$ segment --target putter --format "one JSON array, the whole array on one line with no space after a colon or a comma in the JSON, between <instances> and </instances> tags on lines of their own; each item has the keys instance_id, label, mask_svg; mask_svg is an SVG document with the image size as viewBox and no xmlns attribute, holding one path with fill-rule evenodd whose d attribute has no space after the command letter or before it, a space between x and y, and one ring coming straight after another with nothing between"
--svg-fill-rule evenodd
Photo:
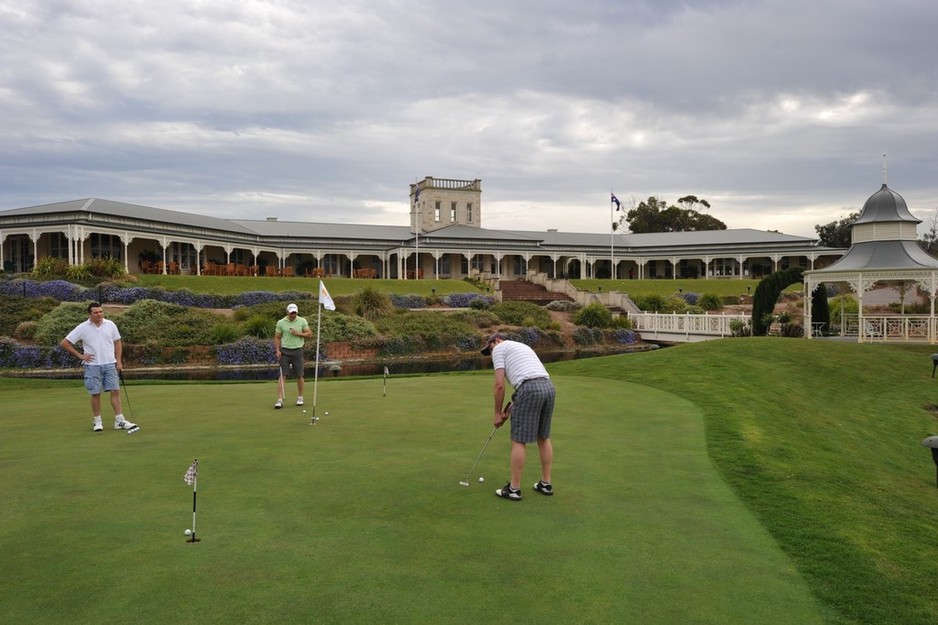
<instances>
[{"instance_id":1,"label":"putter","mask_svg":"<svg viewBox=\"0 0 938 625\"><path fill-rule=\"evenodd\" d=\"M127 404L127 408L131 415L131 421L135 422L136 420L129 397L127 390L127 386L122 371L118 371L119 376L119 380L123 388L125 400ZM136 426L131 429L127 430L127 434L132 434L137 432L140 430L139 426Z\"/></svg>"},{"instance_id":2,"label":"putter","mask_svg":"<svg viewBox=\"0 0 938 625\"><path fill-rule=\"evenodd\" d=\"M468 473L464 481L460 481L459 484L464 487L469 487L470 485L469 479L471 476L477 465L498 428L494 426L492 432L490 433L474 463ZM510 416L511 402L509 401L505 408L504 412Z\"/></svg>"},{"instance_id":3,"label":"putter","mask_svg":"<svg viewBox=\"0 0 938 625\"><path fill-rule=\"evenodd\" d=\"M479 454L468 473L464 481L460 481L459 484L464 487L469 487L470 485L469 479L471 475L475 469L478 463L485 451L488 445L495 433L498 428L494 427L492 431L489 435L482 448Z\"/></svg>"}]
</instances>

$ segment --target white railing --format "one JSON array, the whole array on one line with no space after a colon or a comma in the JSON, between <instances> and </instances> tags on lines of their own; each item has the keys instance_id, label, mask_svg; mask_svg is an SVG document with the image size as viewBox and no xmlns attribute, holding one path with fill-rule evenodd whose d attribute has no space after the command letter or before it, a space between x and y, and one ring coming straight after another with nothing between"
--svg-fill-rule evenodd
<instances>
[{"instance_id":1,"label":"white railing","mask_svg":"<svg viewBox=\"0 0 938 625\"><path fill-rule=\"evenodd\" d=\"M672 340L682 337L685 341L700 340L732 336L731 322L738 321L748 325L751 321L751 316L738 314L734 315L720 314L715 315L705 314L649 313L630 313L628 317L632 325L632 329L640 333L644 339L666 338Z\"/></svg>"},{"instance_id":2,"label":"white railing","mask_svg":"<svg viewBox=\"0 0 938 625\"><path fill-rule=\"evenodd\" d=\"M843 336L855 336L862 342L935 342L936 333L935 320L927 315L863 315L862 334L859 316L855 314L846 314L844 318Z\"/></svg>"}]
</instances>

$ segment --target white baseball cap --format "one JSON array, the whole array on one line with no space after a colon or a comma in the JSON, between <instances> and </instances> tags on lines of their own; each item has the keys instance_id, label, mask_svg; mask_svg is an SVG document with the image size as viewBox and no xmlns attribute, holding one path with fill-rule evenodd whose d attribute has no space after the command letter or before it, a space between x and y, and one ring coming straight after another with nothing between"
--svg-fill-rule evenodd
<instances>
[{"instance_id":1,"label":"white baseball cap","mask_svg":"<svg viewBox=\"0 0 938 625\"><path fill-rule=\"evenodd\" d=\"M286 309L288 314L289 313L293 313L298 312L298 308L296 304L292 303L288 305Z\"/></svg>"}]
</instances>

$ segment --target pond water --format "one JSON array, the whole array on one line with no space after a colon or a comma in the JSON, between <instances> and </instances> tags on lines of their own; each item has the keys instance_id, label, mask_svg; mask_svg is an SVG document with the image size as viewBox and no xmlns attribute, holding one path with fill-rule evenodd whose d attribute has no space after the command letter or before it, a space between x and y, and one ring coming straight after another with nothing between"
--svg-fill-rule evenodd
<instances>
[{"instance_id":1,"label":"pond water","mask_svg":"<svg viewBox=\"0 0 938 625\"><path fill-rule=\"evenodd\" d=\"M320 362L318 377L381 376L386 366L390 375L469 371L491 369L491 358L471 357L440 359L423 359L336 363L331 361ZM188 367L170 366L141 369L129 369L124 372L125 379L187 380L192 381L229 380L277 380L278 370L274 364L261 366L225 367ZM542 361L546 363L605 355L609 352L566 351L539 355ZM81 370L77 368L69 371L32 371L20 377L71 379L81 377ZM306 362L305 378L309 380L315 378L315 363Z\"/></svg>"}]
</instances>

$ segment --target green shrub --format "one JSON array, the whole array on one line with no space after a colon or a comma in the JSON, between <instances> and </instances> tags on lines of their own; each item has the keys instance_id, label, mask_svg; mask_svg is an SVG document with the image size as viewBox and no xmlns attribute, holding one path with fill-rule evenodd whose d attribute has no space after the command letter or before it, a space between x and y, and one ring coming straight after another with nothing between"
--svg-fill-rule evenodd
<instances>
[{"instance_id":1,"label":"green shrub","mask_svg":"<svg viewBox=\"0 0 938 625\"><path fill-rule=\"evenodd\" d=\"M261 339L268 339L273 340L276 327L277 320L269 316L258 314L254 314L247 319L244 323L244 329L246 335Z\"/></svg>"},{"instance_id":2,"label":"green shrub","mask_svg":"<svg viewBox=\"0 0 938 625\"><path fill-rule=\"evenodd\" d=\"M381 317L394 313L394 306L389 295L372 287L366 287L352 296L351 304L354 314L370 321L374 321Z\"/></svg>"},{"instance_id":3,"label":"green shrub","mask_svg":"<svg viewBox=\"0 0 938 625\"><path fill-rule=\"evenodd\" d=\"M241 337L241 330L237 324L230 322L221 322L214 326L211 333L212 345L219 345L232 343Z\"/></svg>"},{"instance_id":4,"label":"green shrub","mask_svg":"<svg viewBox=\"0 0 938 625\"><path fill-rule=\"evenodd\" d=\"M57 345L78 324L88 319L87 303L67 302L61 304L39 319L38 326L34 337L37 344L51 346Z\"/></svg>"},{"instance_id":5,"label":"green shrub","mask_svg":"<svg viewBox=\"0 0 938 625\"><path fill-rule=\"evenodd\" d=\"M628 316L624 315L618 315L613 317L613 327L616 328L629 330L632 329L632 325L631 321Z\"/></svg>"},{"instance_id":6,"label":"green shrub","mask_svg":"<svg viewBox=\"0 0 938 625\"><path fill-rule=\"evenodd\" d=\"M643 312L664 312L666 307L666 302L663 296L655 294L649 295L636 295L631 297L634 304Z\"/></svg>"},{"instance_id":7,"label":"green shrub","mask_svg":"<svg viewBox=\"0 0 938 625\"><path fill-rule=\"evenodd\" d=\"M125 342L132 343L141 343L152 340L160 343L165 346L187 346L212 344L215 325L228 321L224 316L208 310L188 307L148 299L135 302L121 315L118 326Z\"/></svg>"},{"instance_id":8,"label":"green shrub","mask_svg":"<svg viewBox=\"0 0 938 625\"><path fill-rule=\"evenodd\" d=\"M68 261L62 258L47 256L39 259L33 268L32 275L36 280L48 280L65 276L68 268Z\"/></svg>"},{"instance_id":9,"label":"green shrub","mask_svg":"<svg viewBox=\"0 0 938 625\"><path fill-rule=\"evenodd\" d=\"M605 306L598 302L594 302L579 310L573 315L572 320L576 325L592 328L606 328L612 326L612 317L611 313Z\"/></svg>"},{"instance_id":10,"label":"green shrub","mask_svg":"<svg viewBox=\"0 0 938 625\"><path fill-rule=\"evenodd\" d=\"M471 309L461 309L447 314L451 317L457 320L479 328L486 328L497 324L501 321L495 314L488 310L478 310L470 308Z\"/></svg>"},{"instance_id":11,"label":"green shrub","mask_svg":"<svg viewBox=\"0 0 938 625\"><path fill-rule=\"evenodd\" d=\"M437 350L478 343L478 334L475 328L451 315L427 311L402 311L395 315L381 319L375 325L382 334L402 337L412 343L421 344L428 350Z\"/></svg>"},{"instance_id":12,"label":"green shrub","mask_svg":"<svg viewBox=\"0 0 938 625\"><path fill-rule=\"evenodd\" d=\"M470 308L478 310L485 310L490 309L492 305L488 299L484 297L479 297L474 299L469 303Z\"/></svg>"},{"instance_id":13,"label":"green shrub","mask_svg":"<svg viewBox=\"0 0 938 625\"><path fill-rule=\"evenodd\" d=\"M697 301L697 305L705 311L722 310L724 307L723 299L719 295L711 293L703 293Z\"/></svg>"},{"instance_id":14,"label":"green shrub","mask_svg":"<svg viewBox=\"0 0 938 625\"><path fill-rule=\"evenodd\" d=\"M547 326L551 321L550 313L545 308L529 302L510 301L494 304L491 309L504 324L517 326L528 325L543 328ZM535 324L524 324L525 320L529 318L533 320Z\"/></svg>"},{"instance_id":15,"label":"green shrub","mask_svg":"<svg viewBox=\"0 0 938 625\"><path fill-rule=\"evenodd\" d=\"M38 329L38 321L24 321L19 324L11 335L18 340L25 341L32 341Z\"/></svg>"},{"instance_id":16,"label":"green shrub","mask_svg":"<svg viewBox=\"0 0 938 625\"><path fill-rule=\"evenodd\" d=\"M93 278L93 274L87 265L71 265L66 269L65 276L68 281L79 283L91 280Z\"/></svg>"},{"instance_id":17,"label":"green shrub","mask_svg":"<svg viewBox=\"0 0 938 625\"><path fill-rule=\"evenodd\" d=\"M0 335L11 336L22 321L37 321L59 305L58 301L50 297L32 298L17 296L5 296L0 307Z\"/></svg>"}]
</instances>

